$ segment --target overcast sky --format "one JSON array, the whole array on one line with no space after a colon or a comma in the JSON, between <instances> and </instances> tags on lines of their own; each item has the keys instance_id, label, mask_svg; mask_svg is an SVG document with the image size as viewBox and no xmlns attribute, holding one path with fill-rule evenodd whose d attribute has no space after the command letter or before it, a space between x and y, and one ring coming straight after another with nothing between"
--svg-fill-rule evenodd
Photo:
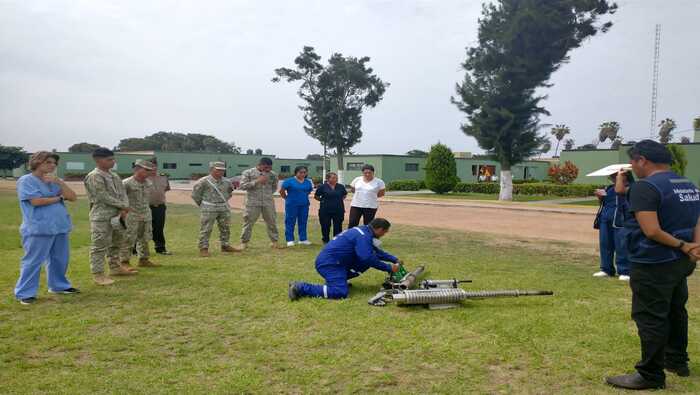
<instances>
[{"instance_id":1,"label":"overcast sky","mask_svg":"<svg viewBox=\"0 0 700 395\"><path fill-rule=\"evenodd\" d=\"M317 142L305 135L295 85L270 83L275 67L290 66L304 44L314 46L325 61L334 52L357 56L371 56L371 65L382 79L391 83L381 104L365 112L363 123L364 138L353 150L359 153L403 153L413 148L426 149L438 140L458 151L480 151L474 139L464 135L458 128L464 116L449 102L455 84L464 77L459 65L465 58L465 47L475 43L481 1L454 0L242 1L196 1L0 0L0 144L24 146L26 150L51 149L66 150L72 143L85 141L113 147L124 137L139 137L159 131L195 132L211 134L246 148L258 148L281 157L297 157L322 151ZM649 135L650 101L654 24L662 23L662 40L658 118L673 117L681 130L691 129L692 118L700 115L700 53L698 49L700 0L621 0L610 33L593 38L571 54L571 61L554 75L546 106L553 115L543 122L568 124L578 145L592 142L597 134L597 125L604 120L618 120L625 139L639 139Z\"/></svg>"}]
</instances>

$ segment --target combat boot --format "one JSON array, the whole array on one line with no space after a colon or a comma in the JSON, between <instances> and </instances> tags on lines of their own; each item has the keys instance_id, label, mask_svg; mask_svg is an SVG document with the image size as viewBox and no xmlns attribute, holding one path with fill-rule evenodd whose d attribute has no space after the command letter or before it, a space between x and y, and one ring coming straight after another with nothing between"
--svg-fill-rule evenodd
<instances>
[{"instance_id":1,"label":"combat boot","mask_svg":"<svg viewBox=\"0 0 700 395\"><path fill-rule=\"evenodd\" d=\"M131 271L120 265L119 267L110 269L110 275L123 276L125 276L134 275L138 273L137 271Z\"/></svg>"},{"instance_id":2,"label":"combat boot","mask_svg":"<svg viewBox=\"0 0 700 395\"><path fill-rule=\"evenodd\" d=\"M247 249L247 243L241 243L237 246L232 248L237 252L242 252Z\"/></svg>"},{"instance_id":3,"label":"combat boot","mask_svg":"<svg viewBox=\"0 0 700 395\"><path fill-rule=\"evenodd\" d=\"M207 248L201 248L199 252L199 256L202 257L207 258L205 257L210 257L210 256L209 252Z\"/></svg>"},{"instance_id":4,"label":"combat boot","mask_svg":"<svg viewBox=\"0 0 700 395\"><path fill-rule=\"evenodd\" d=\"M131 265L130 262L131 261L125 260L127 261L122 261L120 264L121 267L129 271L138 273L138 270Z\"/></svg>"},{"instance_id":5,"label":"combat boot","mask_svg":"<svg viewBox=\"0 0 700 395\"><path fill-rule=\"evenodd\" d=\"M138 266L141 267L159 267L162 265L153 262L148 259L150 258L140 258L139 261Z\"/></svg>"},{"instance_id":6,"label":"combat boot","mask_svg":"<svg viewBox=\"0 0 700 395\"><path fill-rule=\"evenodd\" d=\"M222 245L221 247L221 251L224 252L239 252L238 250L229 245Z\"/></svg>"},{"instance_id":7,"label":"combat boot","mask_svg":"<svg viewBox=\"0 0 700 395\"><path fill-rule=\"evenodd\" d=\"M93 277L95 284L103 286L110 285L114 283L114 280L113 280L107 276L101 273L97 274L94 274Z\"/></svg>"},{"instance_id":8,"label":"combat boot","mask_svg":"<svg viewBox=\"0 0 700 395\"><path fill-rule=\"evenodd\" d=\"M278 242L272 241L270 244L270 248L277 249L283 249L283 248Z\"/></svg>"}]
</instances>

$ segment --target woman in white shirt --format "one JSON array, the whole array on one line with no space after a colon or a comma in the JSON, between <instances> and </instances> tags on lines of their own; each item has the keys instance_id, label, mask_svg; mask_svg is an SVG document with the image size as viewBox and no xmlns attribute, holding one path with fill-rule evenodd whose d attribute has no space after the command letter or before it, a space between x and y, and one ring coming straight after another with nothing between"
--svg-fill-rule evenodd
<instances>
[{"instance_id":1,"label":"woman in white shirt","mask_svg":"<svg viewBox=\"0 0 700 395\"><path fill-rule=\"evenodd\" d=\"M381 179L374 177L374 166L367 164L362 167L363 176L355 178L351 184L353 195L349 216L349 229L359 225L360 217L362 217L364 226L369 224L375 216L378 208L378 198L385 196L385 184Z\"/></svg>"}]
</instances>

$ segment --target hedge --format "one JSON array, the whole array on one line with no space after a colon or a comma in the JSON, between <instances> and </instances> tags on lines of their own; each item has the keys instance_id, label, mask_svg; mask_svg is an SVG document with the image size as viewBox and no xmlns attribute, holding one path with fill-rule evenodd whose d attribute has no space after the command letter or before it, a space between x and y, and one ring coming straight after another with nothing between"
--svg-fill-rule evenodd
<instances>
[{"instance_id":1,"label":"hedge","mask_svg":"<svg viewBox=\"0 0 700 395\"><path fill-rule=\"evenodd\" d=\"M387 190L392 191L418 191L424 187L424 182L416 180L395 180L387 183Z\"/></svg>"},{"instance_id":2,"label":"hedge","mask_svg":"<svg viewBox=\"0 0 700 395\"><path fill-rule=\"evenodd\" d=\"M595 189L602 188L602 185L580 184L559 185L548 183L527 183L523 184L513 184L513 193L523 195L537 195L567 197L588 197L594 194ZM500 187L498 183L460 183L454 188L453 192L462 193L473 193L496 194L500 193Z\"/></svg>"}]
</instances>

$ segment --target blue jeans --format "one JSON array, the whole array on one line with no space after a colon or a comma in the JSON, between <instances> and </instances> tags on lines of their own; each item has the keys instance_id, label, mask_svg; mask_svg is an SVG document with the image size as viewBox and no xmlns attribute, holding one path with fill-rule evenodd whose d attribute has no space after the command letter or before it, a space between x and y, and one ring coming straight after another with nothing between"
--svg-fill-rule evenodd
<instances>
[{"instance_id":1,"label":"blue jeans","mask_svg":"<svg viewBox=\"0 0 700 395\"><path fill-rule=\"evenodd\" d=\"M337 263L316 263L316 271L325 279L325 285L303 283L301 287L301 296L320 297L328 299L342 299L348 297L349 291L347 282L349 277L347 269L343 266Z\"/></svg>"},{"instance_id":2,"label":"blue jeans","mask_svg":"<svg viewBox=\"0 0 700 395\"><path fill-rule=\"evenodd\" d=\"M599 232L600 252L600 270L611 276L615 275L617 266L617 274L622 275L629 275L629 262L627 257L627 253L622 234L622 229L618 228L614 228L611 220L601 220Z\"/></svg>"},{"instance_id":3,"label":"blue jeans","mask_svg":"<svg viewBox=\"0 0 700 395\"><path fill-rule=\"evenodd\" d=\"M36 296L38 290L41 267L43 263L47 262L46 270L49 290L60 291L73 287L65 275L67 270L69 259L69 234L59 234L54 236L27 236L22 238L22 242L25 253L21 261L20 274L14 292L17 299L23 299Z\"/></svg>"},{"instance_id":4,"label":"blue jeans","mask_svg":"<svg viewBox=\"0 0 700 395\"><path fill-rule=\"evenodd\" d=\"M304 241L308 240L307 231L307 226L309 209L309 205L285 205L285 237L287 242L294 241L294 229L296 224L298 228L299 241Z\"/></svg>"}]
</instances>

